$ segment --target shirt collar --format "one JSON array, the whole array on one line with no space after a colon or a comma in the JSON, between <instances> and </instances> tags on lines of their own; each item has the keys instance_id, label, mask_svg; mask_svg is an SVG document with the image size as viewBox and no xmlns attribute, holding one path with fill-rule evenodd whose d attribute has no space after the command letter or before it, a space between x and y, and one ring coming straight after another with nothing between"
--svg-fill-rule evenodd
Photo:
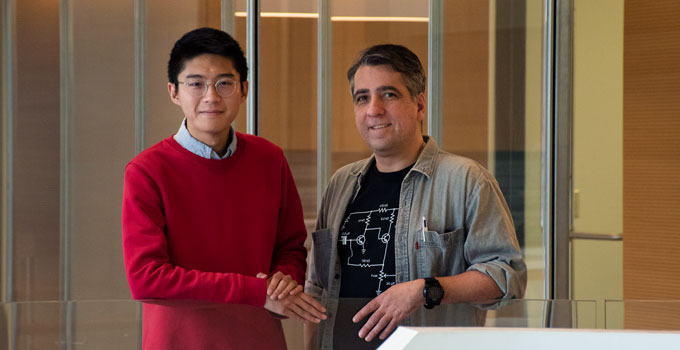
<instances>
[{"instance_id":1,"label":"shirt collar","mask_svg":"<svg viewBox=\"0 0 680 350\"><path fill-rule=\"evenodd\" d=\"M234 129L230 126L229 137L231 141L227 146L227 150L224 156L220 157L212 148L195 138L190 134L186 126L186 117L182 122L178 132L173 137L182 147L195 154L201 157L209 159L225 159L233 155L237 147L237 138L235 134Z\"/></svg>"},{"instance_id":2,"label":"shirt collar","mask_svg":"<svg viewBox=\"0 0 680 350\"><path fill-rule=\"evenodd\" d=\"M423 140L425 144L411 170L420 172L429 178L432 174L434 167L434 161L439 150L438 146L433 138L423 134ZM375 162L375 154L373 154L351 172L352 175L357 176L362 180L373 162Z\"/></svg>"}]
</instances>

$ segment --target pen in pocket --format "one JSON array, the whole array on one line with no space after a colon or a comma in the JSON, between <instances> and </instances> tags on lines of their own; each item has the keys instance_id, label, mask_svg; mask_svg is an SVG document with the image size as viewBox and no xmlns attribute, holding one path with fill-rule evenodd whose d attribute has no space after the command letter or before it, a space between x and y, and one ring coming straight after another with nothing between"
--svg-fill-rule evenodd
<instances>
[{"instance_id":1,"label":"pen in pocket","mask_svg":"<svg viewBox=\"0 0 680 350\"><path fill-rule=\"evenodd\" d=\"M425 216L423 216L422 219L422 235L423 241L426 241L425 235L425 231L429 230L428 229L427 226L427 222Z\"/></svg>"}]
</instances>

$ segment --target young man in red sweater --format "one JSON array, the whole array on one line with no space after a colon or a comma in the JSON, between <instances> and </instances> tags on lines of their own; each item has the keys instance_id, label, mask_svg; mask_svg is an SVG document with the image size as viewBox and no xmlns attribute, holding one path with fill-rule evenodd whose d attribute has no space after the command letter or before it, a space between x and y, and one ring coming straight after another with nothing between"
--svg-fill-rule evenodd
<instances>
[{"instance_id":1,"label":"young man in red sweater","mask_svg":"<svg viewBox=\"0 0 680 350\"><path fill-rule=\"evenodd\" d=\"M141 153L127 165L125 172L122 219L125 268L133 297L138 300L157 300L144 303L143 345L145 349L172 349L286 348L280 320L269 313L315 323L325 318L325 309L315 300L301 291L306 265L306 250L303 246L306 235L299 196L286 160L280 148L262 138L235 132L231 125L247 96L248 88L246 60L238 43L224 31L202 28L187 33L174 44L168 66L168 89L171 100L181 108L185 117L178 132ZM194 301L225 303L230 305L199 303ZM191 304L177 300L194 300Z\"/></svg>"}]
</instances>

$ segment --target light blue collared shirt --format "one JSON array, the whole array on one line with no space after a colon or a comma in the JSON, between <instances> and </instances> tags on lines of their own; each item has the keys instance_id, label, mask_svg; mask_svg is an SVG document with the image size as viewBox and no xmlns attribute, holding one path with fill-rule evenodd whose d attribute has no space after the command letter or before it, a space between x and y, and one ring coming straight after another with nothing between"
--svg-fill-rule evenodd
<instances>
[{"instance_id":1,"label":"light blue collared shirt","mask_svg":"<svg viewBox=\"0 0 680 350\"><path fill-rule=\"evenodd\" d=\"M234 129L230 126L229 138L231 138L231 142L227 146L227 150L224 156L220 157L212 148L195 138L190 134L186 126L186 117L182 122L178 132L173 137L180 145L189 151L203 158L220 160L221 159L225 159L233 155L237 147L237 138L235 134Z\"/></svg>"}]
</instances>

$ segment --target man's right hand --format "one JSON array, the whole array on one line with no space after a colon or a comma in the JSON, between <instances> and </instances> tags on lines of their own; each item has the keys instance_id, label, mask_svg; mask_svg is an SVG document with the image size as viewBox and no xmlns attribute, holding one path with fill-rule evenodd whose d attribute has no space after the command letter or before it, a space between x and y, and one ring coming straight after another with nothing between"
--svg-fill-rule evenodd
<instances>
[{"instance_id":1,"label":"man's right hand","mask_svg":"<svg viewBox=\"0 0 680 350\"><path fill-rule=\"evenodd\" d=\"M296 289L297 294L293 295L289 295L282 299L273 300L267 296L265 303L264 308L277 314L293 318L305 322L319 323L322 320L326 320L326 309L315 299L302 291L302 286L298 285Z\"/></svg>"}]
</instances>

